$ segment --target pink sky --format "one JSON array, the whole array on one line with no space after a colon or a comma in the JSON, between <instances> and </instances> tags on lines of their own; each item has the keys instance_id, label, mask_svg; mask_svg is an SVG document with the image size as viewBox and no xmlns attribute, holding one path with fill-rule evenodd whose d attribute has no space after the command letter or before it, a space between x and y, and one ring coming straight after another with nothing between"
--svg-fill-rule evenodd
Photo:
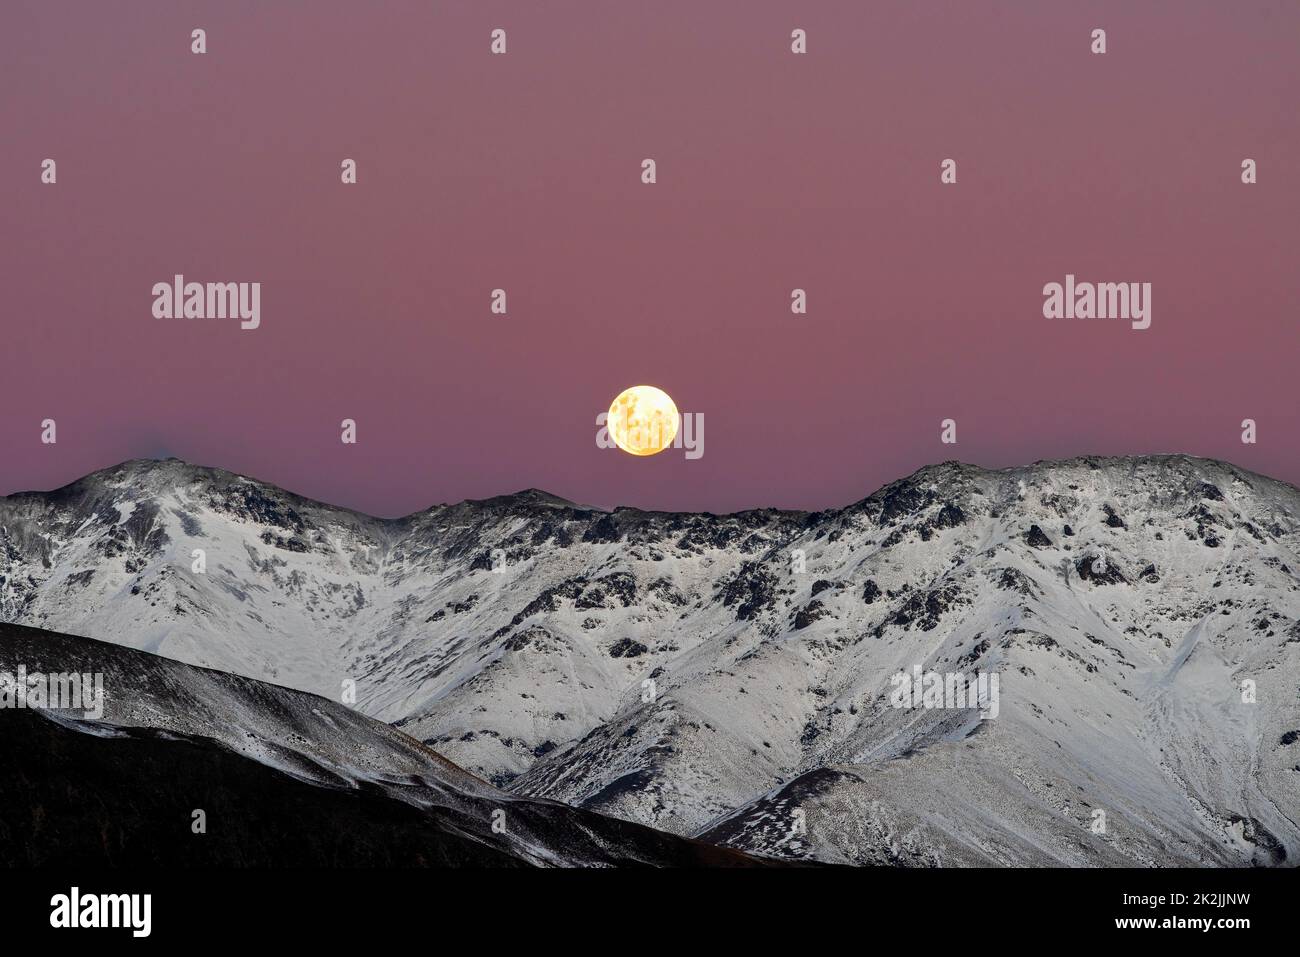
<instances>
[{"instance_id":1,"label":"pink sky","mask_svg":"<svg viewBox=\"0 0 1300 957\"><path fill-rule=\"evenodd\" d=\"M1085 453L1194 452L1300 482L1296 387L1300 189L1300 6L1293 2L1044 3L979 2L586 2L10 3L0 13L0 272L4 288L0 492L52 487L130 457L170 455L263 478L303 494L385 515L535 486L590 504L721 511L754 506L818 508L847 503L928 462L954 458L996 467ZM594 418L625 386L654 383L705 420L705 456L640 459L596 447ZM1041 287L1070 273L1082 280L1152 282L1153 326L1043 319ZM194 280L262 282L262 325L153 319L151 287L179 272ZM792 288L808 290L809 315L789 314ZM488 53L491 28L508 30L509 53ZM338 182L343 157L358 160L359 185ZM488 312L494 287L508 290L509 315ZM1240 421L1258 420L1259 444L1240 444ZM957 159L958 184L940 185L939 162ZM939 443L941 419L958 421L957 446ZM789 53L793 28L808 30L809 54ZM358 421L358 445L338 441L342 418ZM208 54L189 53L192 28L207 29ZM39 183L43 158L57 159L58 185ZM40 444L43 418L58 420L58 445ZM1258 161L1259 183L1240 184L1242 158ZM1107 29L1109 52L1089 52L1092 28ZM642 158L658 161L656 185L639 183Z\"/></svg>"}]
</instances>

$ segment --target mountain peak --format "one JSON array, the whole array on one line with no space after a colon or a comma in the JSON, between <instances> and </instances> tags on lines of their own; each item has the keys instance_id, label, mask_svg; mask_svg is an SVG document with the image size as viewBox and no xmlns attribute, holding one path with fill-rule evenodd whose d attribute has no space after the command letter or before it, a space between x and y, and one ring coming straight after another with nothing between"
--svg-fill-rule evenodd
<instances>
[{"instance_id":1,"label":"mountain peak","mask_svg":"<svg viewBox=\"0 0 1300 957\"><path fill-rule=\"evenodd\" d=\"M591 507L580 505L570 500L538 488L532 487L512 493L504 494L482 499L468 499L465 504L474 504L492 507L506 505L551 506L589 510L598 510Z\"/></svg>"}]
</instances>

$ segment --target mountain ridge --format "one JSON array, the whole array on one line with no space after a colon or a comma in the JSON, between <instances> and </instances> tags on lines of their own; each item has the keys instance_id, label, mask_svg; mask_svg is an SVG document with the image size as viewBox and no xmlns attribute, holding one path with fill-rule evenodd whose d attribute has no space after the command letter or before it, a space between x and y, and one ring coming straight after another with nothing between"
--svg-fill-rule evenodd
<instances>
[{"instance_id":1,"label":"mountain ridge","mask_svg":"<svg viewBox=\"0 0 1300 957\"><path fill-rule=\"evenodd\" d=\"M294 492L273 482L219 467L199 464L174 456L158 458L143 457L128 459L94 470L71 481L49 489L22 489L0 495L0 499L55 495L89 480L123 470L172 465L187 469L227 476L271 488L313 505L350 512L380 522L402 522L418 517L432 510L454 508L458 506L510 504L519 501L540 501L548 504L610 514L626 510L655 515L691 514L719 517L769 512L797 515L817 514L846 509L865 501L889 486L915 479L922 474L949 468L972 469L988 473L1014 472L1026 469L1094 463L1104 465L1126 462L1184 460L1228 467L1244 475L1297 489L1294 483L1245 468L1225 460L1184 453L1146 453L1133 455L1082 454L1058 459L1037 459L1025 465L991 467L956 459L949 459L922 465L906 475L886 483L865 496L840 506L828 506L819 510L755 505L727 512L648 509L637 506L620 504L609 507L585 504L539 487L529 487L480 499L468 498L453 502L439 502L402 515L387 517Z\"/></svg>"}]
</instances>

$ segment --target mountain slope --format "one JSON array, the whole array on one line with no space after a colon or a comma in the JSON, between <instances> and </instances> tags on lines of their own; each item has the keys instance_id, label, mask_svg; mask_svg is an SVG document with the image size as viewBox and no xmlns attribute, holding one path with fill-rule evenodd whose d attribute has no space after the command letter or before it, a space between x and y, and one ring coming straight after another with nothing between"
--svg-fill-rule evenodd
<instances>
[{"instance_id":1,"label":"mountain slope","mask_svg":"<svg viewBox=\"0 0 1300 957\"><path fill-rule=\"evenodd\" d=\"M359 710L393 724L511 792L561 800L683 834L699 833L762 853L863 863L1294 863L1299 855L1300 491L1223 463L1178 456L1077 459L995 471L952 463L927 468L843 509L811 514L763 510L725 516L592 510L534 491L382 521L309 501L249 479L173 461L126 463L59 490L0 499L0 617L111 640L336 698L354 680ZM916 667L1000 676L999 715L982 722L974 709L892 708L890 676ZM193 549L206 551L207 570L194 572Z\"/></svg>"},{"instance_id":2,"label":"mountain slope","mask_svg":"<svg viewBox=\"0 0 1300 957\"><path fill-rule=\"evenodd\" d=\"M741 855L557 804L506 795L397 731L322 698L240 677L201 669L111 644L0 624L0 677L11 692L18 675L102 674L104 713L95 719L80 711L0 708L0 865L215 866L743 866L753 863ZM196 810L203 812L203 833L193 829Z\"/></svg>"}]
</instances>

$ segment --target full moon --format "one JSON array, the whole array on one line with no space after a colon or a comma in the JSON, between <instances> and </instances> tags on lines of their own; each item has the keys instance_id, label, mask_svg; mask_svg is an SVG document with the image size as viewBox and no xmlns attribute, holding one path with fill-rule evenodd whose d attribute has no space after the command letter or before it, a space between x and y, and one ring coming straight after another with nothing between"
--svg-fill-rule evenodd
<instances>
[{"instance_id":1,"label":"full moon","mask_svg":"<svg viewBox=\"0 0 1300 957\"><path fill-rule=\"evenodd\" d=\"M670 446L676 437L679 424L679 413L672 399L663 391L653 386L639 385L625 390L616 397L610 407L606 424L610 436L618 447L631 454L639 456L653 455Z\"/></svg>"}]
</instances>

